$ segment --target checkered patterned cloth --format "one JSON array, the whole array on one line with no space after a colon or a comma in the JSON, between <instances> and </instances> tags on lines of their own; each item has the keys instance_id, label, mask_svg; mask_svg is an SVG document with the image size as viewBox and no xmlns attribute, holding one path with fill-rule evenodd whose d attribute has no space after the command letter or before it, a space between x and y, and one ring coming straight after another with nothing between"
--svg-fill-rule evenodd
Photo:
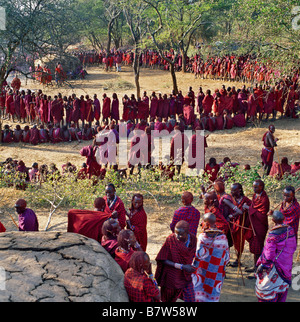
<instances>
[{"instance_id":1,"label":"checkered patterned cloth","mask_svg":"<svg viewBox=\"0 0 300 322\"><path fill-rule=\"evenodd\" d=\"M223 233L215 237L210 237L204 232L199 235L195 261L195 265L198 267L196 273L192 275L192 279L195 293L195 302L219 302L220 294L225 274L225 267L228 262L230 257L228 243L226 236Z\"/></svg>"}]
</instances>

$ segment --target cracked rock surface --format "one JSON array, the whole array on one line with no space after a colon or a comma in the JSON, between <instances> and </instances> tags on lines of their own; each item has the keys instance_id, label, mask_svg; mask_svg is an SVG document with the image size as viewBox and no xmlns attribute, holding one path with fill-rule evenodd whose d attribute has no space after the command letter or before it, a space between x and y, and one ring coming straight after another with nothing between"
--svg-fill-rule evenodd
<instances>
[{"instance_id":1,"label":"cracked rock surface","mask_svg":"<svg viewBox=\"0 0 300 322\"><path fill-rule=\"evenodd\" d=\"M124 276L120 267L98 242L81 235L72 233L48 232L8 232L1 233L0 244L0 302L90 302L128 302L128 297L123 282Z\"/></svg>"}]
</instances>

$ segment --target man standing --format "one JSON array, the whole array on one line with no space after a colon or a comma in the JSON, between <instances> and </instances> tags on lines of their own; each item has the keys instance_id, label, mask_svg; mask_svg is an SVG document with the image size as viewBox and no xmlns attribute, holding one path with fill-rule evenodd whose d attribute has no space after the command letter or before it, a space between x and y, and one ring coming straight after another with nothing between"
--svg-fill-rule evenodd
<instances>
[{"instance_id":1,"label":"man standing","mask_svg":"<svg viewBox=\"0 0 300 322\"><path fill-rule=\"evenodd\" d=\"M231 219L232 229L233 245L236 251L237 255L237 260L230 264L233 267L237 267L239 264L242 253L243 253L245 241L247 237L251 232L251 228L248 216L248 212L242 208L244 204L251 205L251 200L247 197L244 194L242 185L239 183L233 183L231 186L231 194L236 210L238 209L242 211L242 215L237 213Z\"/></svg>"},{"instance_id":2,"label":"man standing","mask_svg":"<svg viewBox=\"0 0 300 322\"><path fill-rule=\"evenodd\" d=\"M193 199L193 194L190 192L184 192L181 197L181 199L183 206L176 210L175 210L172 221L170 225L172 232L174 232L175 227L177 223L178 222L182 220L187 221L189 224L189 229L192 234L196 236L200 218L200 212L192 205Z\"/></svg>"},{"instance_id":3,"label":"man standing","mask_svg":"<svg viewBox=\"0 0 300 322\"><path fill-rule=\"evenodd\" d=\"M15 205L16 212L18 213L19 217L19 222L18 227L19 225L19 231L37 231L39 230L39 226L38 222L37 217L33 210L26 208L27 204L25 200L23 199L18 199Z\"/></svg>"},{"instance_id":4,"label":"man standing","mask_svg":"<svg viewBox=\"0 0 300 322\"><path fill-rule=\"evenodd\" d=\"M295 196L295 188L292 186L287 186L284 190L283 194L284 196L284 200L281 205L280 210L280 211L284 216L284 221L283 223L287 225L292 227L294 230L295 236L297 242L298 236L299 223L300 213L300 206Z\"/></svg>"},{"instance_id":5,"label":"man standing","mask_svg":"<svg viewBox=\"0 0 300 322\"><path fill-rule=\"evenodd\" d=\"M253 230L253 235L248 239L250 252L254 255L254 266L251 268L245 270L248 272L252 272L256 271L256 263L262 252L264 245L265 238L268 230L268 215L270 204L267 194L264 189L264 183L261 179L254 180L253 187L254 193L250 207L246 203L243 205L243 209L248 211L250 223ZM249 276L249 278L254 278L254 276Z\"/></svg>"},{"instance_id":6,"label":"man standing","mask_svg":"<svg viewBox=\"0 0 300 322\"><path fill-rule=\"evenodd\" d=\"M274 137L275 127L274 125L270 125L268 130L264 135L262 140L263 142L264 147L263 147L261 155L262 163L266 175L269 175L273 162L274 153L274 149L277 145L277 143L278 139Z\"/></svg>"},{"instance_id":7,"label":"man standing","mask_svg":"<svg viewBox=\"0 0 300 322\"><path fill-rule=\"evenodd\" d=\"M111 183L110 183L106 186L105 190L105 194L104 199L106 203L105 213L106 212L112 213L116 212L118 217L117 218L119 222L121 229L124 229L126 225L126 210L122 201L116 194L115 186Z\"/></svg>"},{"instance_id":8,"label":"man standing","mask_svg":"<svg viewBox=\"0 0 300 322\"><path fill-rule=\"evenodd\" d=\"M196 248L197 238L189 232L189 224L185 221L179 221L175 227L175 232L168 236L165 241L156 258L157 266L155 277L161 289L161 298L162 302L175 302L182 295L184 302L194 302L194 292L191 274L194 270L193 266L191 265L193 260Z\"/></svg>"}]
</instances>

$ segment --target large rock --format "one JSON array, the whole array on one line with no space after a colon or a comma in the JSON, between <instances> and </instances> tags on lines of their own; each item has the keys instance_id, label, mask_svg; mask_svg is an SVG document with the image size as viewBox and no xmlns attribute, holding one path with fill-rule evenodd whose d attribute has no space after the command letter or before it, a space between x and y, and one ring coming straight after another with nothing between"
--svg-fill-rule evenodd
<instances>
[{"instance_id":1,"label":"large rock","mask_svg":"<svg viewBox=\"0 0 300 322\"><path fill-rule=\"evenodd\" d=\"M8 232L0 234L0 302L27 302L35 301L68 302L72 301L76 302L125 302L129 300L123 284L124 275L120 267L98 242L78 234L53 232ZM2 280L5 275L5 281Z\"/></svg>"}]
</instances>

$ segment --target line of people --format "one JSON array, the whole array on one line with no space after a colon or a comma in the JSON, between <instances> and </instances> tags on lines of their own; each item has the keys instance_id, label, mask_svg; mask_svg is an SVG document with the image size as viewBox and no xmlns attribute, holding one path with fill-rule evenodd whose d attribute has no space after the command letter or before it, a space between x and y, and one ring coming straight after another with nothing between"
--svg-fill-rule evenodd
<instances>
[{"instance_id":1,"label":"line of people","mask_svg":"<svg viewBox=\"0 0 300 322\"><path fill-rule=\"evenodd\" d=\"M296 189L291 186L285 187L279 210L270 210L270 202L262 180L258 179L253 182L253 195L250 199L244 195L242 184L232 183L230 194L226 193L224 181L217 179L209 189L202 188L200 198L203 199L204 211L202 218L198 209L193 206L194 195L187 191L181 195L182 206L175 210L170 225L170 234L165 240L155 258L157 266L153 274L150 258L147 252L147 214L144 209L143 195L138 193L133 195L130 207L127 211L113 184L108 184L105 188L105 196L94 199L94 210L71 209L68 213L68 232L78 233L97 240L117 262L124 273L124 284L131 302L175 302L180 299L186 302L219 302L226 271L226 266L239 267L243 266L241 260L246 240L249 244L249 249L254 258L253 267L246 268L245 272L256 272L247 278L256 278L255 291L259 302L286 302L288 290L291 284L293 256L297 248L298 233L300 214L300 206L296 198ZM18 200L15 205L19 218L19 231L38 231L38 221L34 211L27 208L25 200ZM236 255L236 260L230 263L230 250L231 246ZM274 226L269 226L269 218L273 220ZM1 229L5 232L5 228L1 223Z\"/></svg>"},{"instance_id":2,"label":"line of people","mask_svg":"<svg viewBox=\"0 0 300 322\"><path fill-rule=\"evenodd\" d=\"M194 74L196 78L206 78L236 81L240 81L252 83L267 84L273 84L279 79L284 78L293 80L293 82L299 78L299 69L295 68L291 71L290 76L286 76L281 70L279 64L274 64L262 62L253 54L247 54L238 56L234 54L230 55L219 56L215 55L204 57L200 54L195 54L193 57L185 57L186 71ZM134 59L134 52L130 50L120 50L112 49L109 54L104 50L99 52L92 50L73 52L74 56L78 57L82 64L85 66L105 65L106 70L111 70L115 67L117 72L121 72L121 65L131 66ZM147 68L157 68L165 70L169 70L169 64L160 54L157 50L148 49L144 49L141 54L140 59L140 66ZM175 71L181 71L183 67L183 57L179 53L175 61ZM173 61L175 58L175 53L172 49L169 51L164 51L164 56Z\"/></svg>"},{"instance_id":3,"label":"line of people","mask_svg":"<svg viewBox=\"0 0 300 322\"><path fill-rule=\"evenodd\" d=\"M151 130L155 129L160 131L166 129L171 133L177 124L181 130L188 129L194 129L206 130L210 132L238 127L245 127L247 123L257 120L269 119L276 120L278 113L283 117L297 118L299 92L297 84L280 82L275 88L264 88L260 85L254 88L247 89L245 85L237 90L233 87L217 89L212 95L209 89L205 94L200 87L197 95L190 86L187 96L183 96L181 90L177 95L173 93L168 95L154 92L149 96L144 92L142 97L137 99L133 93L130 97L125 94L121 102L115 92L110 99L104 92L101 104L96 93L92 100L88 95L77 98L75 93L68 97L63 96L59 93L53 97L45 95L40 89L37 93L31 92L8 87L3 88L0 94L0 110L2 118L14 122L15 120L40 124L40 137L35 129L31 132L36 132L32 141L36 144L50 141L54 142L78 140L91 140L96 133L99 125L108 126L112 121L117 127L120 122L127 122L130 129L150 126ZM6 123L5 131L1 133L3 143L9 143L15 140L18 141L29 142L29 136L13 135L12 131ZM50 133L50 139L45 138L46 132ZM79 121L83 123L80 131Z\"/></svg>"}]
</instances>

